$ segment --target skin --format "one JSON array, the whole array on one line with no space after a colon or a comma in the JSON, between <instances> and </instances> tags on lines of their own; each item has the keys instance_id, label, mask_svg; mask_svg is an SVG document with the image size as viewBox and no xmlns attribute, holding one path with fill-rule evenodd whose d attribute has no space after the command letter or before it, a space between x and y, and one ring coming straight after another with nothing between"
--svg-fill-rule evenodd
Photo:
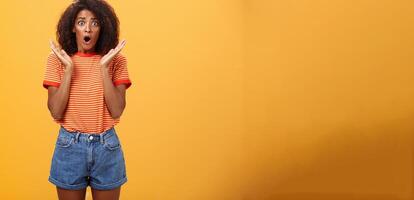
<instances>
[{"instance_id":1,"label":"skin","mask_svg":"<svg viewBox=\"0 0 414 200\"><path fill-rule=\"evenodd\" d=\"M59 200L84 200L86 195L86 187L85 189L77 190L67 190L59 188L57 188ZM121 187L118 188L113 190L96 190L92 189L92 198L95 200L112 200L116 199L118 200L120 195L120 191Z\"/></svg>"},{"instance_id":2,"label":"skin","mask_svg":"<svg viewBox=\"0 0 414 200\"><path fill-rule=\"evenodd\" d=\"M71 78L74 70L74 65L69 55L64 50L59 48L53 41L50 41L50 46L53 52L64 65L64 74L59 87L49 86L48 89L48 108L54 119L63 119L68 100L70 91ZM105 55L101 59L99 63L103 79L104 95L105 102L112 118L116 119L121 116L126 104L125 95L126 86L123 84L116 86L114 86L108 72L109 64L112 60L122 49L125 45L125 39L118 44L116 48L112 49ZM78 52L87 53L94 52L96 43L99 37L100 28L99 23L93 13L88 10L83 10L78 13L72 32L76 33L76 37ZM119 200L120 192L121 187L111 190L98 190L92 189L92 195L94 200ZM58 196L60 200L78 200L84 200L86 189L78 190L67 190L57 187ZM88 36L91 38L89 42L84 42L84 36Z\"/></svg>"}]
</instances>

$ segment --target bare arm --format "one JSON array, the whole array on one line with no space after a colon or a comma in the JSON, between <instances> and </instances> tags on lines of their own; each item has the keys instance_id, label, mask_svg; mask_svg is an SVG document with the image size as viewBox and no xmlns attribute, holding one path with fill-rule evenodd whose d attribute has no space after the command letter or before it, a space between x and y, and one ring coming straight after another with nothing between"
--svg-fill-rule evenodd
<instances>
[{"instance_id":1,"label":"bare arm","mask_svg":"<svg viewBox=\"0 0 414 200\"><path fill-rule=\"evenodd\" d=\"M64 74L60 84L58 88L51 86L48 87L48 108L53 118L59 120L63 118L66 108L69 96L70 90L70 86L73 69L73 63L71 59L63 49L59 49L51 40L50 42L50 46L53 52L59 59L63 63L64 67Z\"/></svg>"},{"instance_id":2,"label":"bare arm","mask_svg":"<svg viewBox=\"0 0 414 200\"><path fill-rule=\"evenodd\" d=\"M63 118L64 114L67 104L69 96L70 90L71 77L72 73L71 71L66 71L64 74L63 78L59 87L49 86L48 89L48 108L53 118L57 120L61 120Z\"/></svg>"},{"instance_id":3,"label":"bare arm","mask_svg":"<svg viewBox=\"0 0 414 200\"><path fill-rule=\"evenodd\" d=\"M102 70L103 80L104 94L105 102L112 117L112 118L116 119L120 117L126 105L125 96L125 92L126 88L124 84L118 85L119 86L114 86L110 77L107 70L103 69Z\"/></svg>"},{"instance_id":4,"label":"bare arm","mask_svg":"<svg viewBox=\"0 0 414 200\"><path fill-rule=\"evenodd\" d=\"M114 86L110 77L108 70L109 70L108 65L112 60L121 50L125 44L125 39L118 44L116 48L110 50L106 55L102 57L100 61L101 69L103 80L104 94L105 102L107 106L112 118L116 119L121 116L126 104L125 98L125 94L126 86L123 84L116 86Z\"/></svg>"}]
</instances>

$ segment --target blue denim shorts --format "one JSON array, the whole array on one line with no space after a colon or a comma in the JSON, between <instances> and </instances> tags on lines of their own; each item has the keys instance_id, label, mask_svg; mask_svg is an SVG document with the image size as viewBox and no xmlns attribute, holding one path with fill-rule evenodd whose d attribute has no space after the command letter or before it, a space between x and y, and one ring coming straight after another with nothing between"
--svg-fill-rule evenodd
<instances>
[{"instance_id":1,"label":"blue denim shorts","mask_svg":"<svg viewBox=\"0 0 414 200\"><path fill-rule=\"evenodd\" d=\"M51 164L50 175L48 180L55 185L61 188L71 190L85 189L89 184L91 188L99 190L110 190L119 187L127 181L126 172L125 161L120 141L115 131L114 127L102 133L83 133L78 131L74 132L70 132L61 125L56 142Z\"/></svg>"}]
</instances>

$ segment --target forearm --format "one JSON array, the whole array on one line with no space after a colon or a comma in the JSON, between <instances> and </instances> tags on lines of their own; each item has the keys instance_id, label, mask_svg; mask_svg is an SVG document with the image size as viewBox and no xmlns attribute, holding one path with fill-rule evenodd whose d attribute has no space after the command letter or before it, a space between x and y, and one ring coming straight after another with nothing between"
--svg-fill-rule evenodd
<instances>
[{"instance_id":1,"label":"forearm","mask_svg":"<svg viewBox=\"0 0 414 200\"><path fill-rule=\"evenodd\" d=\"M54 119L58 119L59 120L63 118L64 114L68 101L69 97L71 80L72 72L67 70L64 74L61 82L60 85L56 91L48 100L48 107Z\"/></svg>"},{"instance_id":2,"label":"forearm","mask_svg":"<svg viewBox=\"0 0 414 200\"><path fill-rule=\"evenodd\" d=\"M112 117L112 118L116 119L120 117L125 107L125 99L121 92L113 84L107 68L102 67L101 69L103 80L104 94L105 102L110 113Z\"/></svg>"}]
</instances>

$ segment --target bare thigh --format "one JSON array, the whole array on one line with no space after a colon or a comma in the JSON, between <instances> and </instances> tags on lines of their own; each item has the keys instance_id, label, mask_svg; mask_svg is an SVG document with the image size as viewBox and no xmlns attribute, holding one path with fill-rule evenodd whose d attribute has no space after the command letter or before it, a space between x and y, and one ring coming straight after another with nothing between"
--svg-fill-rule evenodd
<instances>
[{"instance_id":1,"label":"bare thigh","mask_svg":"<svg viewBox=\"0 0 414 200\"><path fill-rule=\"evenodd\" d=\"M68 190L57 187L56 186L59 200L85 200L86 188L79 190Z\"/></svg>"},{"instance_id":2,"label":"bare thigh","mask_svg":"<svg viewBox=\"0 0 414 200\"><path fill-rule=\"evenodd\" d=\"M92 190L92 194L93 200L119 200L121 187L118 187L118 188L111 190L102 190L90 189Z\"/></svg>"}]
</instances>

